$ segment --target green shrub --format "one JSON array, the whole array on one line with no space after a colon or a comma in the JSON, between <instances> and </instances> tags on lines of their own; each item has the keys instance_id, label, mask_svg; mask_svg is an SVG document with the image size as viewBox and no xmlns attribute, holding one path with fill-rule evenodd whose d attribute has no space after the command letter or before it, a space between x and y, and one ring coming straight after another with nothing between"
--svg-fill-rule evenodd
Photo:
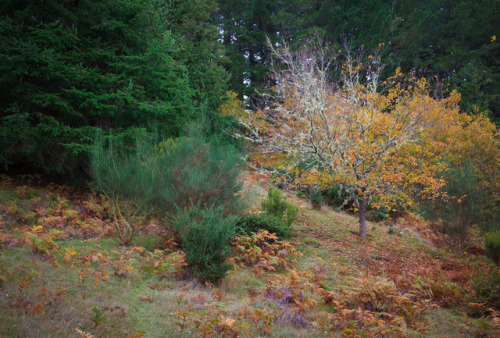
<instances>
[{"instance_id":1,"label":"green shrub","mask_svg":"<svg viewBox=\"0 0 500 338\"><path fill-rule=\"evenodd\" d=\"M443 190L449 198L447 200L437 199L424 201L422 205L424 216L431 221L433 226L440 231L455 237L464 239L467 235L467 229L474 224L481 224L484 218L484 197L480 186L474 173L472 164L469 160L464 167L450 165L448 170L440 174L447 183Z\"/></svg>"},{"instance_id":2,"label":"green shrub","mask_svg":"<svg viewBox=\"0 0 500 338\"><path fill-rule=\"evenodd\" d=\"M473 279L472 284L475 294L471 300L476 303L486 303L486 307L492 307L497 310L500 310L500 272L498 269L494 269L494 270L487 274L483 274Z\"/></svg>"},{"instance_id":3,"label":"green shrub","mask_svg":"<svg viewBox=\"0 0 500 338\"><path fill-rule=\"evenodd\" d=\"M280 219L272 215L263 213L259 215L255 214L249 214L242 216L237 220L236 227L238 233L246 232L247 233L256 233L260 230L266 230L272 233L275 233L279 239L284 239L290 237L291 228L289 225Z\"/></svg>"},{"instance_id":4,"label":"green shrub","mask_svg":"<svg viewBox=\"0 0 500 338\"><path fill-rule=\"evenodd\" d=\"M170 214L167 220L170 225L178 231L182 244L182 249L186 255L187 268L193 275L202 281L215 281L223 277L230 267L225 261L231 253L230 240L234 236L236 227L236 220L234 216L225 216L221 207L201 208L199 202L197 205L193 205L188 209L180 210L175 214Z\"/></svg>"},{"instance_id":5,"label":"green shrub","mask_svg":"<svg viewBox=\"0 0 500 338\"><path fill-rule=\"evenodd\" d=\"M298 218L299 208L291 203L287 201L283 194L280 190L273 187L268 188L268 198L261 202L262 210L266 213L275 217L283 221L289 226Z\"/></svg>"},{"instance_id":6,"label":"green shrub","mask_svg":"<svg viewBox=\"0 0 500 338\"><path fill-rule=\"evenodd\" d=\"M123 244L128 245L141 228L141 226L151 213L161 214L172 213L178 208L183 210L193 205L221 207L226 215L238 213L244 207L239 194L242 186L238 177L241 170L240 156L234 147L206 141L202 136L191 133L187 136L176 139L169 139L158 143L156 139L144 134L137 136L135 146L117 145L112 141L104 141L101 136L97 138L93 148L91 164L91 174L95 187L110 199L119 237Z\"/></svg>"},{"instance_id":7,"label":"green shrub","mask_svg":"<svg viewBox=\"0 0 500 338\"><path fill-rule=\"evenodd\" d=\"M162 174L158 183L159 194L157 208L169 212L175 211L176 206L182 209L190 208L192 204L222 207L225 214L236 214L242 210L242 202L238 195L241 190L241 184L239 178L242 166L239 154L233 146L206 141L203 137L191 131L187 136L174 140L168 140L160 144L159 151L161 162Z\"/></svg>"},{"instance_id":8,"label":"green shrub","mask_svg":"<svg viewBox=\"0 0 500 338\"><path fill-rule=\"evenodd\" d=\"M500 262L500 233L498 230L497 232L493 232L489 233L485 236L486 255L498 266Z\"/></svg>"},{"instance_id":9,"label":"green shrub","mask_svg":"<svg viewBox=\"0 0 500 338\"><path fill-rule=\"evenodd\" d=\"M309 197L309 201L311 202L313 210L321 210L321 206L324 201L322 190L316 187L312 189L310 194Z\"/></svg>"},{"instance_id":10,"label":"green shrub","mask_svg":"<svg viewBox=\"0 0 500 338\"><path fill-rule=\"evenodd\" d=\"M329 188L325 191L325 199L327 204L340 209L346 206L350 198L349 194L339 186L338 185L334 185Z\"/></svg>"},{"instance_id":11,"label":"green shrub","mask_svg":"<svg viewBox=\"0 0 500 338\"><path fill-rule=\"evenodd\" d=\"M144 221L152 211L161 170L159 159L152 150L154 143L146 135L141 135L136 138L135 146L131 147L115 143L111 137L107 142L101 136L97 137L93 147L91 161L91 174L95 187L110 199L116 229L122 245L128 245L139 231Z\"/></svg>"},{"instance_id":12,"label":"green shrub","mask_svg":"<svg viewBox=\"0 0 500 338\"><path fill-rule=\"evenodd\" d=\"M375 208L371 209L367 214L367 220L376 222L386 220L389 218L388 214L388 210L386 207L382 206L383 207Z\"/></svg>"}]
</instances>

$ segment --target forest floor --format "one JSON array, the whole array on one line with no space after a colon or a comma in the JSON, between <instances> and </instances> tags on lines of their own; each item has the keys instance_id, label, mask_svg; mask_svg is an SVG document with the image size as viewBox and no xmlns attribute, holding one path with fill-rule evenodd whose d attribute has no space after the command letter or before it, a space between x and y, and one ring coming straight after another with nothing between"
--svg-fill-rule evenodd
<instances>
[{"instance_id":1,"label":"forest floor","mask_svg":"<svg viewBox=\"0 0 500 338\"><path fill-rule=\"evenodd\" d=\"M447 249L440 237L418 218L408 216L388 223L369 223L369 236L363 239L357 235L357 217L325 207L319 211L312 210L308 203L293 195L288 197L301 207L300 217L293 225L292 236L288 243L276 241L270 246L261 244L266 234L256 235L245 242L231 260L232 270L216 285L200 283L184 274L184 254L170 242L165 243L158 222L151 221L129 247L123 247L115 240L107 202L99 195L79 188L44 183L35 177L11 178L3 176L0 181L0 336L41 337L45 336L84 337L101 336L144 337L241 336L313 337L346 336L428 336L451 337L496 336L500 335L500 320L496 313L474 302L472 283L475 277L496 269L482 253L481 244L467 251ZM263 183L254 178L246 183L255 212L265 194Z\"/></svg>"}]
</instances>

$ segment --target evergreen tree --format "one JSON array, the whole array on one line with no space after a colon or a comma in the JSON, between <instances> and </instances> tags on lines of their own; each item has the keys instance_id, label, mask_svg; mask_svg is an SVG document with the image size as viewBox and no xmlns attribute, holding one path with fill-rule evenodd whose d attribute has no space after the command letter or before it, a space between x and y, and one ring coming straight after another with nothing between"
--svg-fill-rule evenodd
<instances>
[{"instance_id":1,"label":"evergreen tree","mask_svg":"<svg viewBox=\"0 0 500 338\"><path fill-rule=\"evenodd\" d=\"M266 38L276 41L280 40L281 17L285 17L290 4L285 1L243 0L232 1L228 0L220 0L216 20L221 30L223 42L226 48L226 54L229 60L228 70L231 74L230 88L239 94L240 98L248 97L250 107L260 106L256 94L270 83L268 65L270 54L266 44Z\"/></svg>"},{"instance_id":2,"label":"evergreen tree","mask_svg":"<svg viewBox=\"0 0 500 338\"><path fill-rule=\"evenodd\" d=\"M181 51L177 40L168 32L167 15L161 1L133 0L64 1L50 0L42 2L35 0L5 0L0 9L0 131L0 147L4 150L0 155L0 163L5 168L33 168L51 173L82 173L87 166L89 145L97 128L112 130L117 134L124 135L139 127L154 129L168 135L177 135L183 123L194 116L193 93L190 87L186 67L179 60Z\"/></svg>"},{"instance_id":3,"label":"evergreen tree","mask_svg":"<svg viewBox=\"0 0 500 338\"><path fill-rule=\"evenodd\" d=\"M462 95L462 108L468 112L489 110L495 120L500 121L500 77L498 58L500 45L496 37L500 23L500 0L471 0L427 0L423 1L407 0L384 1L380 0L342 0L334 1L312 0L220 0L217 21L222 30L223 39L230 61L228 68L232 76L230 87L242 96L249 96L251 102L256 102L255 95L270 82L267 67L269 52L265 47L265 37L276 43L283 38L293 45L299 46L308 41L311 31L318 30L324 34L327 40L335 44L350 43L352 47L372 51L381 43L385 44L382 62L388 66L388 73L400 66L405 74L416 68L417 75L443 82L448 89L457 89Z\"/></svg>"},{"instance_id":4,"label":"evergreen tree","mask_svg":"<svg viewBox=\"0 0 500 338\"><path fill-rule=\"evenodd\" d=\"M226 60L224 56L224 45L219 41L220 35L211 17L217 8L217 3L213 0L170 0L167 5L169 31L177 37L182 49L181 60L186 67L190 85L194 92L195 104L213 114L222 103L222 99L227 89L229 74L225 71Z\"/></svg>"},{"instance_id":5,"label":"evergreen tree","mask_svg":"<svg viewBox=\"0 0 500 338\"><path fill-rule=\"evenodd\" d=\"M398 18L398 27L391 50L394 60L399 62L404 72L416 68L419 75L429 78L436 78L449 84L449 89L457 89L462 95L462 108L468 112L489 110L495 119L500 120L500 77L498 56L500 52L500 46L496 39L500 25L500 0L481 0L477 1L463 0L454 1L448 0L407 1L398 2L397 10Z\"/></svg>"}]
</instances>

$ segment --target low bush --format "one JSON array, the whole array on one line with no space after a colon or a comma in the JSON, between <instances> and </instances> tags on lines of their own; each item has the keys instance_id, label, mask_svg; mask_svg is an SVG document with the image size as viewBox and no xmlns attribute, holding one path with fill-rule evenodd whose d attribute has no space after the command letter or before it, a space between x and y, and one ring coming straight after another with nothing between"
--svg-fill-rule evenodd
<instances>
[{"instance_id":1,"label":"low bush","mask_svg":"<svg viewBox=\"0 0 500 338\"><path fill-rule=\"evenodd\" d=\"M158 185L158 202L156 207L168 212L173 212L177 206L182 209L191 207L191 203L209 206L222 207L226 215L239 213L244 205L238 195L241 190L241 184L238 177L241 171L241 161L237 150L232 146L206 141L202 135L197 135L195 131L190 131L187 136L178 139L161 142L158 147L162 171Z\"/></svg>"},{"instance_id":2,"label":"low bush","mask_svg":"<svg viewBox=\"0 0 500 338\"><path fill-rule=\"evenodd\" d=\"M108 142L97 136L92 152L91 173L95 187L109 198L118 234L122 244L129 245L151 215L154 214L160 218L166 214L175 212L176 208L185 209L194 205L221 207L225 215L236 214L244 207L239 194L241 190L241 184L238 177L241 171L241 161L237 150L231 146L208 141L194 129L202 129L191 126L186 136L176 139L168 139L159 143L156 138L142 133L136 137L135 145L118 144L110 136Z\"/></svg>"},{"instance_id":3,"label":"low bush","mask_svg":"<svg viewBox=\"0 0 500 338\"><path fill-rule=\"evenodd\" d=\"M354 208L354 204L348 192L338 185L333 185L328 188L321 191L321 196L326 204L331 206L339 210L347 210L352 211ZM378 197L376 196L371 198L368 204L368 211L366 216L367 220L376 222L381 221L388 220L390 212L386 206L375 207ZM399 209L396 205L393 208Z\"/></svg>"},{"instance_id":4,"label":"low bush","mask_svg":"<svg viewBox=\"0 0 500 338\"><path fill-rule=\"evenodd\" d=\"M472 286L475 292L475 294L471 300L475 303L484 303L487 307L491 307L498 311L500 308L500 272L497 268L487 273L482 274L472 280Z\"/></svg>"},{"instance_id":5,"label":"low bush","mask_svg":"<svg viewBox=\"0 0 500 338\"><path fill-rule=\"evenodd\" d=\"M464 167L450 165L448 169L439 175L448 183L441 191L449 198L445 199L434 199L425 201L421 204L424 213L424 217L431 221L434 228L453 237L463 239L467 239L467 231L472 225L477 224L483 225L484 217L484 196L473 169L474 168L469 160Z\"/></svg>"},{"instance_id":6,"label":"low bush","mask_svg":"<svg viewBox=\"0 0 500 338\"><path fill-rule=\"evenodd\" d=\"M223 277L230 268L226 261L231 253L230 242L235 233L235 228L236 220L234 216L225 216L221 207L202 208L199 203L188 209L180 210L175 214L170 214L167 221L172 227L178 231L180 239L182 243L182 249L186 255L187 268L194 276L202 281L215 281Z\"/></svg>"},{"instance_id":7,"label":"low bush","mask_svg":"<svg viewBox=\"0 0 500 338\"><path fill-rule=\"evenodd\" d=\"M324 204L324 200L321 189L317 188L313 188L309 196L309 200L311 203L313 209L316 210L321 210L321 206L323 202Z\"/></svg>"},{"instance_id":8,"label":"low bush","mask_svg":"<svg viewBox=\"0 0 500 338\"><path fill-rule=\"evenodd\" d=\"M338 185L334 185L329 188L325 191L325 201L328 205L341 209L345 207L351 199L348 193L339 186Z\"/></svg>"},{"instance_id":9,"label":"low bush","mask_svg":"<svg viewBox=\"0 0 500 338\"><path fill-rule=\"evenodd\" d=\"M111 137L107 142L100 135L96 139L93 146L91 161L91 175L95 187L109 199L113 215L115 227L122 245L129 245L142 226L144 222L152 211L152 206L154 202L158 178L161 173L161 168L157 157L151 150L154 143L147 136L143 135L136 138L135 146L131 147L115 143Z\"/></svg>"},{"instance_id":10,"label":"low bush","mask_svg":"<svg viewBox=\"0 0 500 338\"><path fill-rule=\"evenodd\" d=\"M498 230L497 232L493 232L489 233L485 236L485 241L486 253L487 257L491 259L498 267L500 263L500 233Z\"/></svg>"},{"instance_id":11,"label":"low bush","mask_svg":"<svg viewBox=\"0 0 500 338\"><path fill-rule=\"evenodd\" d=\"M262 210L266 213L275 217L282 220L289 226L298 218L299 208L286 200L285 196L283 194L280 190L273 187L268 188L268 198L261 202Z\"/></svg>"},{"instance_id":12,"label":"low bush","mask_svg":"<svg viewBox=\"0 0 500 338\"><path fill-rule=\"evenodd\" d=\"M290 236L291 228L289 225L280 219L272 215L263 213L259 215L255 214L248 214L241 216L237 221L236 226L236 230L239 234L245 232L249 234L252 233L256 233L261 230L266 230L271 233L275 233L279 239L287 238Z\"/></svg>"},{"instance_id":13,"label":"low bush","mask_svg":"<svg viewBox=\"0 0 500 338\"><path fill-rule=\"evenodd\" d=\"M390 217L388 216L389 212L387 208L383 206L377 208L373 208L366 214L367 220L377 222L386 220Z\"/></svg>"}]
</instances>

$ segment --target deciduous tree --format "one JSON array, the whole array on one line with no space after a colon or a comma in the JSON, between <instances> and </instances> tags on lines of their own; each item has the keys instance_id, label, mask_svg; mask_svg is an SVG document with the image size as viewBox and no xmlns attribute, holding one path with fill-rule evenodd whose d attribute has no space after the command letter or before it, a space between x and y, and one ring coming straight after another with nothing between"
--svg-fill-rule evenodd
<instances>
[{"instance_id":1,"label":"deciduous tree","mask_svg":"<svg viewBox=\"0 0 500 338\"><path fill-rule=\"evenodd\" d=\"M427 81L411 79L407 82L401 82L402 75L397 72L383 92L379 89L379 75L382 68L378 57L370 56L365 64L357 55L347 53L337 78L332 78L332 68L337 65L334 57L329 56L329 50L320 43L312 43L309 47L293 53L287 45L279 49L271 47L279 66L275 66L273 73L277 85L271 98L274 104L268 109L255 114L242 115L239 120L252 132L243 136L257 142L261 152L287 154L287 163L291 166L300 161L311 160L317 163L317 167L302 176L301 183L329 185L338 184L348 192L359 210L360 236L366 236L366 212L369 201L382 205L389 205L396 200L403 200L410 205L416 197L434 197L445 182L435 176L435 172L443 167L438 155L440 148L433 141L421 139L425 130L432 127L427 118L433 109L447 109L427 95Z\"/></svg>"}]
</instances>

